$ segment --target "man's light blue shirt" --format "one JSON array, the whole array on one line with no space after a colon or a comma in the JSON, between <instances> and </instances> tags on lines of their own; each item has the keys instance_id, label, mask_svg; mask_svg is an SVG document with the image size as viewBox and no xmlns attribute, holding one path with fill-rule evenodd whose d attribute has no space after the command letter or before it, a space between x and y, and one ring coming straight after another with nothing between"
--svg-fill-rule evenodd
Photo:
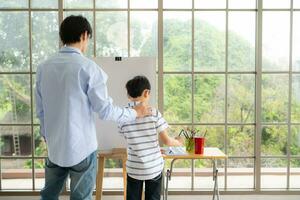
<instances>
[{"instance_id":1,"label":"man's light blue shirt","mask_svg":"<svg viewBox=\"0 0 300 200\"><path fill-rule=\"evenodd\" d=\"M95 63L82 55L79 49L70 47L63 47L60 51L38 67L36 79L36 108L37 116L40 120L41 128L41 135L45 138L48 149L48 156L51 161L60 166L65 167L73 166L79 163L96 150L98 145L96 136L95 123L93 116L93 112L97 112L101 120L111 120L120 123L135 120L136 116L136 112L132 109L114 106L111 99L108 94L106 84L108 78L105 72Z\"/></svg>"}]
</instances>

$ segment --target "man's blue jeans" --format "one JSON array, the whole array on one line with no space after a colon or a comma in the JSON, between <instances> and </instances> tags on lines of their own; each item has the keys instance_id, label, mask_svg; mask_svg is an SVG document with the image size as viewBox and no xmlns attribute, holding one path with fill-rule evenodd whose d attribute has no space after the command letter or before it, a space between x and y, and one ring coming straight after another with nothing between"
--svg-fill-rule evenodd
<instances>
[{"instance_id":1,"label":"man's blue jeans","mask_svg":"<svg viewBox=\"0 0 300 200\"><path fill-rule=\"evenodd\" d=\"M90 155L80 163L74 166L70 167L61 167L53 163L47 158L45 166L45 186L41 192L41 200L58 200L59 195L63 188L66 178L70 175L71 182L70 186L71 191L70 198L72 200L92 200L92 195L95 183L96 175L97 157L97 153L96 151Z\"/></svg>"}]
</instances>

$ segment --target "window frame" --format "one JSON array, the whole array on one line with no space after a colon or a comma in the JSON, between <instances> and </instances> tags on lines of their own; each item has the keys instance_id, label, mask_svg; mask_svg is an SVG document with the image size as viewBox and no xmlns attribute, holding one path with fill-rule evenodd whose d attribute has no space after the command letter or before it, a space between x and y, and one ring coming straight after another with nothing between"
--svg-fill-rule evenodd
<instances>
[{"instance_id":1,"label":"window frame","mask_svg":"<svg viewBox=\"0 0 300 200\"><path fill-rule=\"evenodd\" d=\"M226 8L206 9L199 9L194 7L196 0L192 0L192 8L185 9L175 8L169 9L163 7L163 0L158 0L158 8L130 8L130 0L127 0L127 8L113 9L101 9L96 7L96 0L93 0L93 8L64 8L63 0L58 0L58 8L31 8L31 0L28 0L28 8L0 8L0 12L4 11L7 12L14 11L12 12L24 11L28 12L29 36L30 70L27 72L5 72L1 71L0 75L13 74L24 74L30 76L31 118L31 123L25 124L0 124L0 126L30 126L31 130L32 148L31 146L32 156L0 156L0 167L1 165L1 160L8 159L31 159L32 163L45 157L35 155L34 129L40 125L34 122L34 105L33 98L34 92L33 83L35 74L32 61L32 13L35 11L58 11L59 25L64 17L64 12L69 11L93 11L93 30L96 30L96 12L109 11L127 11L127 25L128 37L127 42L128 54L129 58L131 54L130 49L131 40L130 33L130 15L131 11L153 11L157 12L158 19L157 36L157 47L158 69L157 73L158 79L158 107L162 114L164 110L164 75L190 75L192 83L192 95L191 102L192 112L191 123L174 123L170 122L170 125L192 126L191 127L202 125L209 126L224 126L225 134L224 144L225 146L225 153L227 153L227 139L228 127L232 126L245 125L254 126L254 156L249 156L241 157L231 156L228 158L237 159L254 159L254 178L253 187L251 193L259 193L265 190L261 186L261 159L280 158L287 160L287 171L286 188L281 188L278 194L291 193L290 182L291 159L300 159L300 155L291 155L290 149L291 143L291 126L299 126L300 123L292 123L291 118L292 76L300 74L300 72L292 69L293 61L292 57L293 53L293 11L300 11L300 8L293 9L293 0L291 0L291 7L282 9L273 9L263 8L263 0L256 0L256 8L250 9L229 9L229 0L226 0ZM216 72L196 71L194 66L195 54L195 34L194 14L199 11L225 11L226 15L225 52L226 52L225 61L225 72ZM192 70L180 72L176 71L164 71L163 53L163 13L171 11L182 12L191 12L192 43L191 47L192 57ZM256 12L255 61L255 71L242 71L234 72L228 70L228 14L235 11L248 11ZM286 11L290 13L289 58L289 69L286 71L262 71L262 50L263 12L276 12L278 11ZM201 123L195 122L194 107L195 76L199 75L212 74L221 74L225 75L225 119L224 123ZM228 101L228 76L232 74L244 74L255 75L255 123L229 123L227 118L228 114L228 110L227 105ZM288 84L288 111L287 122L272 123L270 122L262 122L261 110L262 104L262 75L269 74L283 74L288 75L289 79ZM269 125L283 125L288 126L287 145L287 154L280 156L261 156L261 145L262 139L261 137L262 127ZM224 176L224 190L231 189L227 187L227 170L228 162L225 161ZM36 190L35 177L36 171L34 166L32 169L32 191ZM93 56L97 56L96 47L96 31L94 31L93 44ZM191 190L194 190L194 180L192 176ZM0 180L0 193L2 193L1 188L1 177ZM192 192L197 194L197 190ZM64 192L68 191L65 188Z\"/></svg>"}]
</instances>

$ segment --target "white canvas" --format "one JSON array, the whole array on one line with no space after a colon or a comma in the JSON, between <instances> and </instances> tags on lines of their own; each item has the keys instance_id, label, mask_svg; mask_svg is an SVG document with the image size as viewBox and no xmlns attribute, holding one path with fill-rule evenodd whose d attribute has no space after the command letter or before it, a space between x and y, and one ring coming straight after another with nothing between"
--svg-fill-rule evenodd
<instances>
[{"instance_id":1,"label":"white canvas","mask_svg":"<svg viewBox=\"0 0 300 200\"><path fill-rule=\"evenodd\" d=\"M95 58L94 61L107 73L109 78L107 84L108 89L108 93L114 101L114 105L123 106L121 107L127 106L128 102L127 93L125 87L126 82L130 79L137 75L142 75L146 76L149 80L151 84L151 95L150 104L156 107L155 103L156 101L156 70L155 66L156 62L155 58L151 57L136 57L124 58L120 61L115 61L115 57L108 57L104 58ZM125 148L126 144L125 140L118 132L117 123L109 121L104 121L100 120L98 116L96 116L96 125L98 144L98 149L103 150L110 150L113 148Z\"/></svg>"}]
</instances>

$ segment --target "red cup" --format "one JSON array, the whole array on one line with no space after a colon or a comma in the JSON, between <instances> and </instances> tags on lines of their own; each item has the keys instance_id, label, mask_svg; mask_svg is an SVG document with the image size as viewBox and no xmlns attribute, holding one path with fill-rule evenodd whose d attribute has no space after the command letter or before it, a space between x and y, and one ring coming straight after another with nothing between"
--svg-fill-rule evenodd
<instances>
[{"instance_id":1,"label":"red cup","mask_svg":"<svg viewBox=\"0 0 300 200\"><path fill-rule=\"evenodd\" d=\"M202 154L204 153L204 149L205 139L204 137L196 137L194 138L195 142L195 154Z\"/></svg>"}]
</instances>

